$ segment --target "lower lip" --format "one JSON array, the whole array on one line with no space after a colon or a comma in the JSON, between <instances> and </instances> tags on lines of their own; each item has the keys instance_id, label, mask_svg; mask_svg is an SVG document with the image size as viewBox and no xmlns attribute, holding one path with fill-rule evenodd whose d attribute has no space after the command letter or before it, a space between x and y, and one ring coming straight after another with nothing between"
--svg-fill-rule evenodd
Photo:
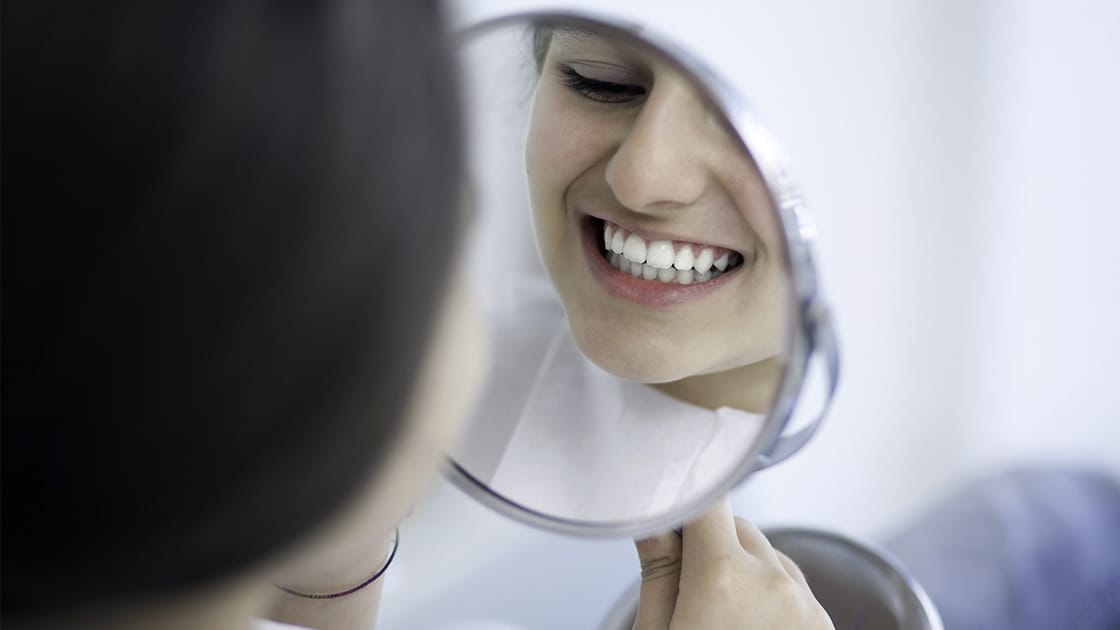
<instances>
[{"instance_id":1,"label":"lower lip","mask_svg":"<svg viewBox=\"0 0 1120 630\"><path fill-rule=\"evenodd\" d=\"M643 279L617 269L606 260L599 248L602 233L601 222L588 218L583 221L583 249L593 276L601 283L609 294L615 297L646 306L657 307L673 306L702 297L724 286L736 277L744 264L724 273L718 277L704 282L685 285Z\"/></svg>"}]
</instances>

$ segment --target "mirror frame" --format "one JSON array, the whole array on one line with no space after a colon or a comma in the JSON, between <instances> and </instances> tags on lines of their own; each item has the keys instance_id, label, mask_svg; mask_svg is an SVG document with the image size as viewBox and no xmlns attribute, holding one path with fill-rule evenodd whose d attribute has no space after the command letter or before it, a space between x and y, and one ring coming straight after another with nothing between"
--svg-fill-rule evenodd
<instances>
[{"instance_id":1,"label":"mirror frame","mask_svg":"<svg viewBox=\"0 0 1120 630\"><path fill-rule=\"evenodd\" d=\"M760 171L784 232L793 289L788 361L775 399L757 439L731 474L720 484L664 514L635 521L589 521L569 519L533 510L497 493L447 456L444 474L459 489L494 510L517 521L550 531L587 538L641 537L676 527L734 488L752 474L784 460L803 448L819 427L833 398L839 376L839 352L828 305L822 296L814 261L815 224L805 206L800 189L790 173L784 153L747 101L694 54L666 36L613 17L573 11L524 11L487 19L461 28L454 36L455 51L460 51L475 39L501 27L544 23L591 27L627 35L666 55L685 73L719 113L723 114ZM790 426L808 371L811 359L821 358L827 379L825 400L806 425L796 428Z\"/></svg>"}]
</instances>

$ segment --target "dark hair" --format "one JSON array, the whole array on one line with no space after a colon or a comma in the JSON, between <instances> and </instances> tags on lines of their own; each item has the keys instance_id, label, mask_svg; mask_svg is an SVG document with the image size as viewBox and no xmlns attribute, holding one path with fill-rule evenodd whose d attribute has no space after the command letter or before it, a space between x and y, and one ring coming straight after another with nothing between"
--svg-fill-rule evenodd
<instances>
[{"instance_id":1,"label":"dark hair","mask_svg":"<svg viewBox=\"0 0 1120 630\"><path fill-rule=\"evenodd\" d=\"M547 54L550 48L553 34L555 27L548 23L538 23L533 25L532 32L532 43L533 55L537 72L539 75L543 69Z\"/></svg>"},{"instance_id":2,"label":"dark hair","mask_svg":"<svg viewBox=\"0 0 1120 630\"><path fill-rule=\"evenodd\" d=\"M28 1L3 4L3 357L3 614L7 617L119 602L203 583L248 567L300 539L332 515L367 478L397 435L460 231L461 137L452 61L437 3L417 1L113 3Z\"/></svg>"}]
</instances>

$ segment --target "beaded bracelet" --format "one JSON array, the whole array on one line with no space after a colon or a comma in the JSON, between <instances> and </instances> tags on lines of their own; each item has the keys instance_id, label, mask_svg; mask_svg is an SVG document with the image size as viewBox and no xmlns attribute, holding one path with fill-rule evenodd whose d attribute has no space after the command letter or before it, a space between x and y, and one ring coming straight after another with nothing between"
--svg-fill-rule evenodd
<instances>
[{"instance_id":1,"label":"beaded bracelet","mask_svg":"<svg viewBox=\"0 0 1120 630\"><path fill-rule=\"evenodd\" d=\"M399 544L399 526L395 530L392 545L387 558L384 563L373 575L356 586L340 592L328 594L313 594L305 593L290 589L284 586L276 585L280 590L290 595L310 599L333 599L343 597L359 591L375 581L383 575L390 565L395 557Z\"/></svg>"}]
</instances>

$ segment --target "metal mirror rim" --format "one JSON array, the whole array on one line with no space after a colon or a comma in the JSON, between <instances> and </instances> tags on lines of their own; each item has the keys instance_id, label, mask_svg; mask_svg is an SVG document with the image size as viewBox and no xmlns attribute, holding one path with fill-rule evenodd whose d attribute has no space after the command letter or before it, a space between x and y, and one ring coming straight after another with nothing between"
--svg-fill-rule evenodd
<instances>
[{"instance_id":1,"label":"metal mirror rim","mask_svg":"<svg viewBox=\"0 0 1120 630\"><path fill-rule=\"evenodd\" d=\"M815 238L815 226L804 204L799 187L789 172L783 151L748 103L700 59L667 36L643 28L639 34L631 25L615 17L576 11L528 11L502 15L471 24L457 31L454 42L458 50L486 33L502 27L523 24L563 24L611 30L639 40L673 60L706 95L738 135L759 169L784 230L793 292L795 322L790 333L790 360L781 380L775 402L768 413L760 435L726 479L709 490L663 514L630 521L586 521L565 518L533 510L498 493L466 471L448 455L443 474L453 485L488 507L515 520L550 531L587 538L638 537L673 528L731 490L755 472L780 461L802 448L819 426L838 378L838 354L827 305L820 294L812 249ZM808 360L822 347L825 352L830 381L826 405L811 424L790 437L787 448L779 448L801 392Z\"/></svg>"},{"instance_id":2,"label":"metal mirror rim","mask_svg":"<svg viewBox=\"0 0 1120 630\"><path fill-rule=\"evenodd\" d=\"M771 540L775 547L781 549L784 542L804 542L829 545L833 549L842 550L863 559L872 565L883 575L891 576L897 585L900 593L909 600L910 608L919 619L924 628L931 630L944 630L943 622L936 606L924 588L902 563L884 548L864 540L860 540L832 531L800 526L779 526L763 528L764 534Z\"/></svg>"}]
</instances>

